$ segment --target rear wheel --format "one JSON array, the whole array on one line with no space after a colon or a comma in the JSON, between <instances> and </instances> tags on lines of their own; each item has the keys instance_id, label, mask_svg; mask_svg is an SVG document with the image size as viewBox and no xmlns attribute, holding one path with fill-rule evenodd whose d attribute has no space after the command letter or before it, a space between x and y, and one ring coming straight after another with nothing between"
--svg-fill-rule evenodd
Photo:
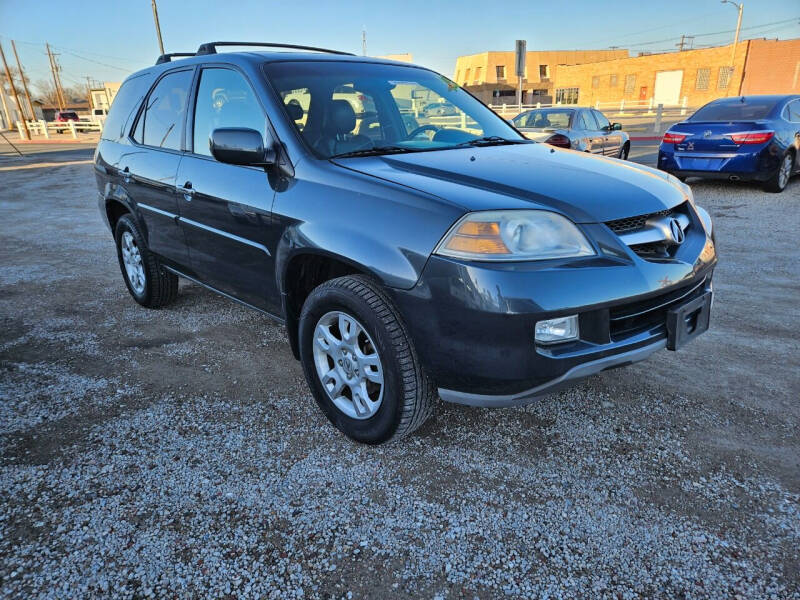
<instances>
[{"instance_id":1,"label":"rear wheel","mask_svg":"<svg viewBox=\"0 0 800 600\"><path fill-rule=\"evenodd\" d=\"M159 263L158 258L148 250L138 226L130 213L120 217L115 229L115 236L119 262L123 277L129 292L138 303L149 308L159 308L168 304L176 299L178 291L178 280L177 276L163 269Z\"/></svg>"},{"instance_id":2,"label":"rear wheel","mask_svg":"<svg viewBox=\"0 0 800 600\"><path fill-rule=\"evenodd\" d=\"M399 314L391 301L375 283L362 276L347 276L328 281L315 288L304 303L300 319L300 354L306 378L316 401L330 422L349 437L362 443L377 444L408 435L425 422L432 412L435 395L434 387L424 372Z\"/></svg>"},{"instance_id":3,"label":"rear wheel","mask_svg":"<svg viewBox=\"0 0 800 600\"><path fill-rule=\"evenodd\" d=\"M788 183L792 173L794 162L794 156L791 152L787 152L782 161L780 166L774 175L770 179L765 182L764 187L765 191L775 193L779 193L784 190Z\"/></svg>"}]
</instances>

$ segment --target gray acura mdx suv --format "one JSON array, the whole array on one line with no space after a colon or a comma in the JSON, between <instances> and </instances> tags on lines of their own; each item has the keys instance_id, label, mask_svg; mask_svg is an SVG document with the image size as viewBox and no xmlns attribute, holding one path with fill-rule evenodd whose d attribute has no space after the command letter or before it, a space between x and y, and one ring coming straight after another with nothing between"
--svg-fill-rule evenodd
<instances>
[{"instance_id":1,"label":"gray acura mdx suv","mask_svg":"<svg viewBox=\"0 0 800 600\"><path fill-rule=\"evenodd\" d=\"M376 444L414 431L430 415L437 395L447 401L482 406L518 405L591 374L638 361L665 347L673 351L709 327L712 272L717 261L710 216L694 203L690 188L666 173L625 162L532 142L448 78L417 66L305 47L220 42L205 44L189 57L161 56L157 64L127 78L114 100L94 158L100 209L114 234L122 275L133 298L144 307L159 308L176 298L179 277L187 278L285 323L293 354L301 361L312 393L328 419L349 437ZM219 46L266 46L269 51L217 53ZM456 114L426 115L425 106L446 102Z\"/></svg>"}]
</instances>

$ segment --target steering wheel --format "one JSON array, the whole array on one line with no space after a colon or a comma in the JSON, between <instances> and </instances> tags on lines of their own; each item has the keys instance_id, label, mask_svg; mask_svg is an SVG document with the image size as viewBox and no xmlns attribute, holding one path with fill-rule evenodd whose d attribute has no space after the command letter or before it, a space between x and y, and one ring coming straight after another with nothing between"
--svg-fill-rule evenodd
<instances>
[{"instance_id":1,"label":"steering wheel","mask_svg":"<svg viewBox=\"0 0 800 600\"><path fill-rule=\"evenodd\" d=\"M441 128L437 126L432 124L427 124L418 127L411 132L407 135L406 139L409 140L416 138L417 136L425 131L429 131L438 132Z\"/></svg>"}]
</instances>

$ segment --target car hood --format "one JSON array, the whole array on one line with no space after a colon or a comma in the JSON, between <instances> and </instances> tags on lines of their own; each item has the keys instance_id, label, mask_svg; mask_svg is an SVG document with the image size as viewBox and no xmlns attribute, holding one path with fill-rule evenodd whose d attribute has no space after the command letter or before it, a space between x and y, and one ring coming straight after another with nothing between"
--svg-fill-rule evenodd
<instances>
[{"instance_id":1,"label":"car hood","mask_svg":"<svg viewBox=\"0 0 800 600\"><path fill-rule=\"evenodd\" d=\"M569 150L563 150L545 144L531 143L527 144L456 149L383 156L335 159L335 164L437 196L468 211L503 209L535 208L555 210L580 223L602 222L665 210L683 202L687 195L678 180L664 172L630 162Z\"/></svg>"}]
</instances>

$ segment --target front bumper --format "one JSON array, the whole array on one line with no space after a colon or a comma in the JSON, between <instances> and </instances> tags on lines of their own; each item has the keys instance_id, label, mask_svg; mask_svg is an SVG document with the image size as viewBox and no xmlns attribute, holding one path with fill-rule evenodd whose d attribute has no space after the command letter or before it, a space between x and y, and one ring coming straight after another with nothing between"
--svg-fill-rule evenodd
<instances>
[{"instance_id":1,"label":"front bumper","mask_svg":"<svg viewBox=\"0 0 800 600\"><path fill-rule=\"evenodd\" d=\"M686 239L671 260L655 262L638 257L603 224L583 226L601 250L596 258L520 263L477 263L432 256L418 284L412 290L392 290L393 297L401 311L424 367L438 384L440 396L445 400L483 406L502 406L525 403L586 376L643 359L667 345L666 311L671 305L688 300L710 288L712 272L717 260L713 240L706 233L699 216L693 212ZM536 321L578 313L581 339L550 346L536 345L533 335Z\"/></svg>"}]
</instances>

